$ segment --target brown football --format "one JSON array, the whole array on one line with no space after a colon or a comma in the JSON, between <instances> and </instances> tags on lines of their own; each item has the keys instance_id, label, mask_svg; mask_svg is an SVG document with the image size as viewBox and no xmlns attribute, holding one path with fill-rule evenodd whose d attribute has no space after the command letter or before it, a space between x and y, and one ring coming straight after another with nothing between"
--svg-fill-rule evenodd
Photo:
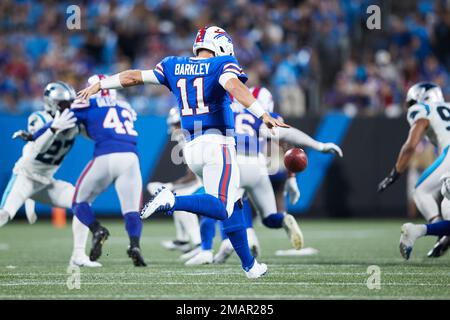
<instances>
[{"instance_id":1,"label":"brown football","mask_svg":"<svg viewBox=\"0 0 450 320\"><path fill-rule=\"evenodd\" d=\"M308 159L306 154L303 149L299 148L291 148L285 153L284 158L284 163L287 169L292 172L300 172L305 170L308 164Z\"/></svg>"}]
</instances>

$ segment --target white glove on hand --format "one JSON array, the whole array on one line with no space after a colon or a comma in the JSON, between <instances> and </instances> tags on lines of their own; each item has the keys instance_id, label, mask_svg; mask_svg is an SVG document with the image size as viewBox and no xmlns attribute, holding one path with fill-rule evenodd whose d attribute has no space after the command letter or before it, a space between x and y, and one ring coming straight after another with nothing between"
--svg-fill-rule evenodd
<instances>
[{"instance_id":1,"label":"white glove on hand","mask_svg":"<svg viewBox=\"0 0 450 320\"><path fill-rule=\"evenodd\" d=\"M290 177L286 180L284 188L284 194L290 195L289 196L289 201L291 205L296 203L299 200L300 196L300 190L299 190L297 182L296 177Z\"/></svg>"},{"instance_id":2,"label":"white glove on hand","mask_svg":"<svg viewBox=\"0 0 450 320\"><path fill-rule=\"evenodd\" d=\"M68 109L65 109L61 114L58 110L57 113L56 113L52 123L51 128L54 129L55 133L58 133L67 129L69 129L75 127L77 119L75 117L73 112Z\"/></svg>"},{"instance_id":3,"label":"white glove on hand","mask_svg":"<svg viewBox=\"0 0 450 320\"><path fill-rule=\"evenodd\" d=\"M30 133L24 130L20 130L18 131L17 131L13 134L12 139L16 139L19 138L27 142L32 140L33 135Z\"/></svg>"},{"instance_id":4,"label":"white glove on hand","mask_svg":"<svg viewBox=\"0 0 450 320\"><path fill-rule=\"evenodd\" d=\"M324 143L323 146L322 152L327 153L329 153L337 155L342 158L343 157L343 153L340 147L333 143Z\"/></svg>"}]
</instances>

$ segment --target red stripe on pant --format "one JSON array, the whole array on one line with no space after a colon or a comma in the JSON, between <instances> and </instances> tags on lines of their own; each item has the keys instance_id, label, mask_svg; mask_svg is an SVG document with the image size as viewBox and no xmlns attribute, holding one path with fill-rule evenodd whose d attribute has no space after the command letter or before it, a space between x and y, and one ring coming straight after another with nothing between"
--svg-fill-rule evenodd
<instances>
[{"instance_id":1,"label":"red stripe on pant","mask_svg":"<svg viewBox=\"0 0 450 320\"><path fill-rule=\"evenodd\" d=\"M92 166L95 160L95 158L92 160L91 160L83 171L81 175L77 181L74 194L72 201L74 204L76 201L76 199L78 192L80 186L87 173L88 173Z\"/></svg>"},{"instance_id":2,"label":"red stripe on pant","mask_svg":"<svg viewBox=\"0 0 450 320\"><path fill-rule=\"evenodd\" d=\"M220 193L221 201L226 204L227 200L227 195L229 182L231 175L231 169L230 156L228 148L224 145L223 148L224 156L225 154L224 161L224 173L222 183L220 187Z\"/></svg>"}]
</instances>

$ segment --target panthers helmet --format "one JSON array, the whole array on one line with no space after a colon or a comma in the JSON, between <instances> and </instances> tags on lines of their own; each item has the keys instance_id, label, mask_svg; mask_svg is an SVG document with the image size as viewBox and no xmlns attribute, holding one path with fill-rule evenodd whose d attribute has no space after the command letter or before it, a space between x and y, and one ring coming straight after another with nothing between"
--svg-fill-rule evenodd
<instances>
[{"instance_id":1,"label":"panthers helmet","mask_svg":"<svg viewBox=\"0 0 450 320\"><path fill-rule=\"evenodd\" d=\"M199 30L193 45L193 52L196 57L199 49L206 49L211 51L217 56L222 56L229 55L234 56L234 50L232 41L231 37L227 34L225 30L219 27L216 26L204 27Z\"/></svg>"},{"instance_id":2,"label":"panthers helmet","mask_svg":"<svg viewBox=\"0 0 450 320\"><path fill-rule=\"evenodd\" d=\"M442 91L440 87L434 83L430 82L419 82L414 85L408 90L406 98L406 103L408 108L413 105L417 103L423 103L440 102L444 102L444 97Z\"/></svg>"},{"instance_id":3,"label":"panthers helmet","mask_svg":"<svg viewBox=\"0 0 450 320\"><path fill-rule=\"evenodd\" d=\"M63 110L67 108L72 104L76 97L75 89L67 83L60 81L50 83L45 87L43 96L44 102L44 109L51 114L55 114L57 110Z\"/></svg>"}]
</instances>

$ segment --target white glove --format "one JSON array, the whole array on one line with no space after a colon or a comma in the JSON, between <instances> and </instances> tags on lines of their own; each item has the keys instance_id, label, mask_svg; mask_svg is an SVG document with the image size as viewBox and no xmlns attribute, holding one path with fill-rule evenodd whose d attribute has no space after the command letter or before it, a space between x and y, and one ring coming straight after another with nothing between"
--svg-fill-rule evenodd
<instances>
[{"instance_id":1,"label":"white glove","mask_svg":"<svg viewBox=\"0 0 450 320\"><path fill-rule=\"evenodd\" d=\"M12 139L16 139L19 138L27 142L32 140L33 135L30 133L24 130L20 130L13 133Z\"/></svg>"},{"instance_id":2,"label":"white glove","mask_svg":"<svg viewBox=\"0 0 450 320\"><path fill-rule=\"evenodd\" d=\"M299 200L300 196L300 191L298 187L296 177L294 176L295 177L290 177L286 180L284 188L284 194L290 195L289 196L290 204L294 204Z\"/></svg>"},{"instance_id":3,"label":"white glove","mask_svg":"<svg viewBox=\"0 0 450 320\"><path fill-rule=\"evenodd\" d=\"M58 110L56 113L51 126L55 133L58 133L67 129L69 129L75 127L77 119L75 117L73 112L68 109L65 109L61 114Z\"/></svg>"},{"instance_id":4,"label":"white glove","mask_svg":"<svg viewBox=\"0 0 450 320\"><path fill-rule=\"evenodd\" d=\"M172 191L173 185L172 183L171 183L152 182L151 182L147 184L147 189L151 196L153 196L163 187L164 187Z\"/></svg>"},{"instance_id":5,"label":"white glove","mask_svg":"<svg viewBox=\"0 0 450 320\"><path fill-rule=\"evenodd\" d=\"M441 195L450 200L450 175L449 173L445 173L440 179L441 184L442 182L441 191Z\"/></svg>"},{"instance_id":6,"label":"white glove","mask_svg":"<svg viewBox=\"0 0 450 320\"><path fill-rule=\"evenodd\" d=\"M337 155L342 158L343 157L343 153L340 147L333 143L324 143L323 145L322 152L327 153L329 153Z\"/></svg>"}]
</instances>

